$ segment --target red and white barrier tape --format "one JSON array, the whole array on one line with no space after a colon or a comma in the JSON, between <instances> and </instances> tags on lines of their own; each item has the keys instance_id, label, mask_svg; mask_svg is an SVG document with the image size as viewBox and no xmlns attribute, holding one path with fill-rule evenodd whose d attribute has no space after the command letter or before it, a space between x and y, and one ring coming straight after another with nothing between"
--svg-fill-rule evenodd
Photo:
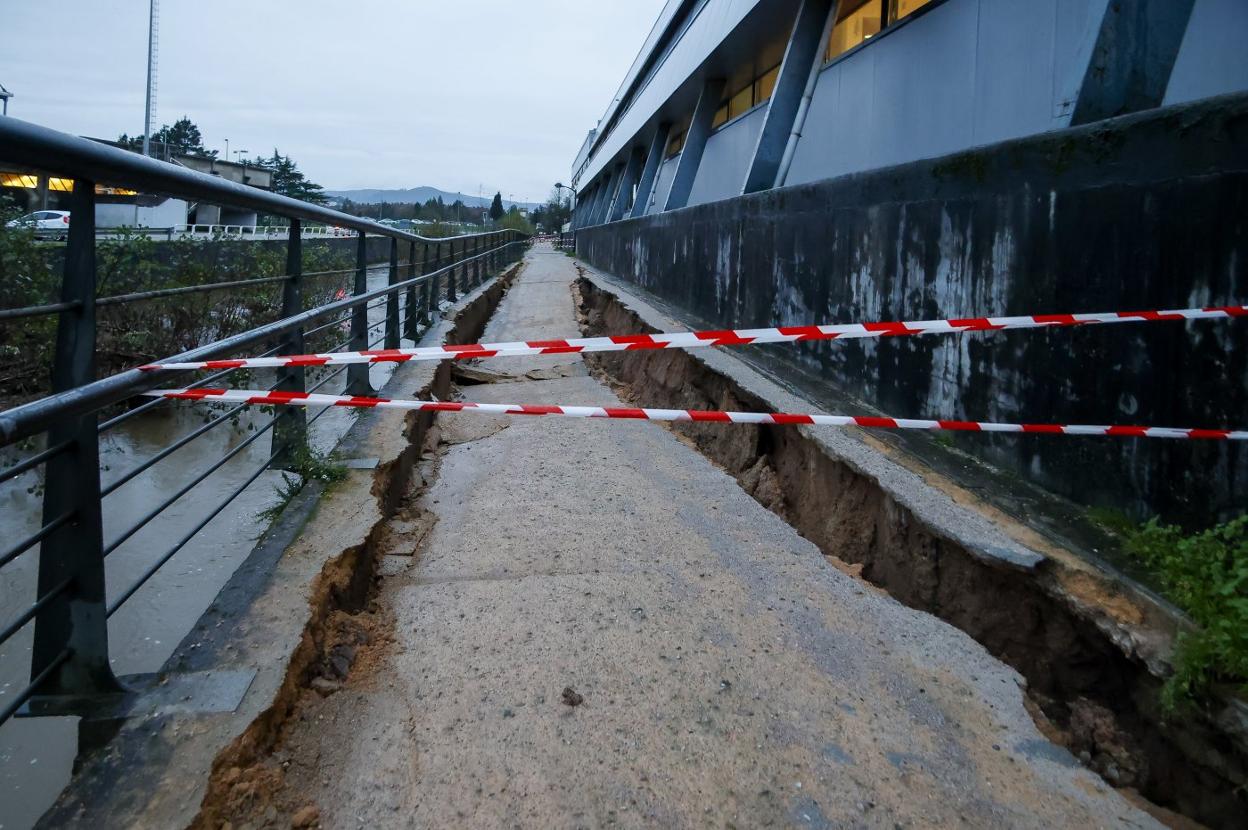
<instances>
[{"instance_id":1,"label":"red and white barrier tape","mask_svg":"<svg viewBox=\"0 0 1248 830\"><path fill-rule=\"evenodd\" d=\"M1152 311L1092 313L824 325L737 330L686 332L538 341L525 341L286 356L155 364L140 367L143 371L172 370L210 370L356 364L599 352L803 342L1041 328L1057 328L1099 324L1216 319L1248 317L1248 305Z\"/></svg>"},{"instance_id":2,"label":"red and white barrier tape","mask_svg":"<svg viewBox=\"0 0 1248 830\"><path fill-rule=\"evenodd\" d=\"M881 417L628 408L576 406L526 405L404 400L302 393L191 388L187 389L150 391L145 396L184 400L233 402L260 405L281 405L315 407L348 407L449 412L466 412L495 415L524 415L664 421L739 423L743 424L849 426L872 428L1093 436L1217 440L1248 440L1248 431L1105 425L1026 424L903 419Z\"/></svg>"}]
</instances>

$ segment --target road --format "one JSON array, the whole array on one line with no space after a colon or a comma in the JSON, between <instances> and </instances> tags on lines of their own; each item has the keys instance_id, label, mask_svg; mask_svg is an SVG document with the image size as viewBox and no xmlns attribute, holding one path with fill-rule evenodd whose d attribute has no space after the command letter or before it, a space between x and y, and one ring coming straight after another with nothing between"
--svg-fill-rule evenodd
<instances>
[{"instance_id":1,"label":"road","mask_svg":"<svg viewBox=\"0 0 1248 830\"><path fill-rule=\"evenodd\" d=\"M826 560L816 548L675 435L654 423L456 416L442 417L444 443L439 472L414 512L429 511L437 522L418 547L412 534L397 533L388 547L377 606L393 628L388 645L352 671L347 687L308 706L285 740L285 804L315 803L323 826L795 826L1152 827L1151 819L1041 736L1024 707L1020 678L963 633L928 615L906 608ZM575 334L572 260L542 245L529 255L528 265L489 325L484 340L555 338ZM482 363L480 369L507 375L496 382L464 387L465 400L613 405L618 399L573 355Z\"/></svg>"}]
</instances>

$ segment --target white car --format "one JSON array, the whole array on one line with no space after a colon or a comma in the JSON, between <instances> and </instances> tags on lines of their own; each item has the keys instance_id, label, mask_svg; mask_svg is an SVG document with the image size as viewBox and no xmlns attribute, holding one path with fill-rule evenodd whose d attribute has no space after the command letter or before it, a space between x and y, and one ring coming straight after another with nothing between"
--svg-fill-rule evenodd
<instances>
[{"instance_id":1,"label":"white car","mask_svg":"<svg viewBox=\"0 0 1248 830\"><path fill-rule=\"evenodd\" d=\"M67 237L71 213L67 211L47 210L32 213L10 221L5 226L12 228L22 227L35 230L39 236L52 236L58 238L63 238Z\"/></svg>"}]
</instances>

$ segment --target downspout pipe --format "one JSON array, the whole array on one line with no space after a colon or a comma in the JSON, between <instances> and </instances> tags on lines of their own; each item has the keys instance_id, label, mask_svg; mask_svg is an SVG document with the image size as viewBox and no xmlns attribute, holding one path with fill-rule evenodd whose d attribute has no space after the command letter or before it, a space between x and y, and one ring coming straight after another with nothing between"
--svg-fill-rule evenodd
<instances>
[{"instance_id":1,"label":"downspout pipe","mask_svg":"<svg viewBox=\"0 0 1248 830\"><path fill-rule=\"evenodd\" d=\"M835 2L829 12L820 40L821 48L816 50L808 80L793 123L793 127L785 148L777 173L774 187L781 187L785 185L810 108L819 76L824 64L824 57L828 43L841 3Z\"/></svg>"}]
</instances>

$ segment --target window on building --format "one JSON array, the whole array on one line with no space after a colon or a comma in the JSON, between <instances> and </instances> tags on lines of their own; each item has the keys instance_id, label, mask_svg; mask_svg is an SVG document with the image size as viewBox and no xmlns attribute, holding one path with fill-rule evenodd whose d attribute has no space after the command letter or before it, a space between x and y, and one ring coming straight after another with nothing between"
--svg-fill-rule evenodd
<instances>
[{"instance_id":1,"label":"window on building","mask_svg":"<svg viewBox=\"0 0 1248 830\"><path fill-rule=\"evenodd\" d=\"M830 60L850 50L879 33L886 26L901 21L933 0L845 0L840 8L828 43L825 60Z\"/></svg>"},{"instance_id":2,"label":"window on building","mask_svg":"<svg viewBox=\"0 0 1248 830\"><path fill-rule=\"evenodd\" d=\"M841 3L837 13L837 18L830 36L826 58L829 60L849 50L877 34L881 31L885 12L883 0L848 0Z\"/></svg>"},{"instance_id":3,"label":"window on building","mask_svg":"<svg viewBox=\"0 0 1248 830\"><path fill-rule=\"evenodd\" d=\"M889 22L893 23L913 13L923 6L928 4L932 0L892 0L890 12Z\"/></svg>"},{"instance_id":4,"label":"window on building","mask_svg":"<svg viewBox=\"0 0 1248 830\"><path fill-rule=\"evenodd\" d=\"M755 82L755 100L760 103L768 100L772 97L778 78L780 66L776 65L761 76Z\"/></svg>"},{"instance_id":5,"label":"window on building","mask_svg":"<svg viewBox=\"0 0 1248 830\"><path fill-rule=\"evenodd\" d=\"M728 116L729 120L738 117L753 107L754 103L754 85L751 80L751 83L730 97L728 103Z\"/></svg>"},{"instance_id":6,"label":"window on building","mask_svg":"<svg viewBox=\"0 0 1248 830\"><path fill-rule=\"evenodd\" d=\"M666 158L671 158L679 154L683 149L686 136L687 130L683 130L673 134L669 140L666 154Z\"/></svg>"},{"instance_id":7,"label":"window on building","mask_svg":"<svg viewBox=\"0 0 1248 830\"><path fill-rule=\"evenodd\" d=\"M743 82L739 80L728 87L732 91L716 112L712 122L712 129L716 129L728 122L746 113L754 107L764 103L772 97L779 73L780 65L773 65L769 69L757 74L748 67L736 74L749 79Z\"/></svg>"}]
</instances>

